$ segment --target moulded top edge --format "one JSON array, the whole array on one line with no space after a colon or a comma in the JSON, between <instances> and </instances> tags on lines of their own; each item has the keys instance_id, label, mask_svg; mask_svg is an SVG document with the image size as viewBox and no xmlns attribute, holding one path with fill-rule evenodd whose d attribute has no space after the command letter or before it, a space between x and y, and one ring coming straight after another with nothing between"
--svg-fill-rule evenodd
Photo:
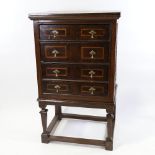
<instances>
[{"instance_id":1,"label":"moulded top edge","mask_svg":"<svg viewBox=\"0 0 155 155\"><path fill-rule=\"evenodd\" d=\"M77 13L79 12L67 13L68 12L62 13L62 12L60 13L55 12L51 13L33 13L29 14L29 18L32 20L51 20L56 19L54 20L60 19L58 20L69 19L81 19L79 20L85 19L90 20L88 19L93 20L98 20L102 19L107 20L117 19L119 18L121 13L119 12L99 12L95 13L91 12L92 13L83 12Z\"/></svg>"}]
</instances>

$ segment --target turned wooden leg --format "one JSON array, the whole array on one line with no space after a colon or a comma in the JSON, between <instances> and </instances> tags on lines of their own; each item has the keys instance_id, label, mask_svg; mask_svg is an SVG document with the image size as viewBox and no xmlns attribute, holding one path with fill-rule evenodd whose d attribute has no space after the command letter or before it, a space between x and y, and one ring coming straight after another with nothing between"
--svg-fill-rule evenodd
<instances>
[{"instance_id":1,"label":"turned wooden leg","mask_svg":"<svg viewBox=\"0 0 155 155\"><path fill-rule=\"evenodd\" d=\"M42 143L48 143L49 142L48 138L49 140L49 133L47 131L47 112L48 110L44 108L43 107L41 111L40 111L42 123L43 131L42 136L41 134Z\"/></svg>"},{"instance_id":2,"label":"turned wooden leg","mask_svg":"<svg viewBox=\"0 0 155 155\"><path fill-rule=\"evenodd\" d=\"M106 143L106 147L105 145L106 150L113 150L113 127L114 127L113 123L113 119L114 119L112 114L107 114L107 134Z\"/></svg>"},{"instance_id":3,"label":"turned wooden leg","mask_svg":"<svg viewBox=\"0 0 155 155\"><path fill-rule=\"evenodd\" d=\"M61 114L61 106L57 105L55 105L55 115L59 116L58 117L58 120L61 120L62 117L61 116L62 112Z\"/></svg>"}]
</instances>

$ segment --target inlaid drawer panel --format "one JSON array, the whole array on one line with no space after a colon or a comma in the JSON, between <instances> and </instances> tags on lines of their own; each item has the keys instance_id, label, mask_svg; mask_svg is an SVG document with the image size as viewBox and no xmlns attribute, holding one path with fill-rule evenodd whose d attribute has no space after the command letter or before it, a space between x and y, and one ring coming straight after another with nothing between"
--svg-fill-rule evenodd
<instances>
[{"instance_id":1,"label":"inlaid drawer panel","mask_svg":"<svg viewBox=\"0 0 155 155\"><path fill-rule=\"evenodd\" d=\"M93 25L89 24L91 25L82 25L79 27L80 31L79 29L80 33L80 39L89 40L96 40L100 39L105 40L109 40L110 38L110 26L109 24L97 25Z\"/></svg>"},{"instance_id":2,"label":"inlaid drawer panel","mask_svg":"<svg viewBox=\"0 0 155 155\"><path fill-rule=\"evenodd\" d=\"M47 67L46 70L46 76L49 77L68 77L68 68L66 67L60 67L56 66L58 67Z\"/></svg>"},{"instance_id":3,"label":"inlaid drawer panel","mask_svg":"<svg viewBox=\"0 0 155 155\"><path fill-rule=\"evenodd\" d=\"M108 66L102 65L83 65L67 64L63 64L51 63L53 64L47 63L43 63L42 66L42 74L43 78L63 79L67 79L84 80L90 80L90 81L95 80L99 80L107 81L108 79Z\"/></svg>"},{"instance_id":4,"label":"inlaid drawer panel","mask_svg":"<svg viewBox=\"0 0 155 155\"><path fill-rule=\"evenodd\" d=\"M82 67L81 72L81 77L84 78L90 79L99 78L104 78L105 74L103 69L93 68L94 69L90 68L92 69L87 68L89 69L83 69Z\"/></svg>"},{"instance_id":5,"label":"inlaid drawer panel","mask_svg":"<svg viewBox=\"0 0 155 155\"><path fill-rule=\"evenodd\" d=\"M41 43L41 57L43 61L47 61L48 62L52 61L53 62L61 61L80 62L103 63L107 63L109 60L109 44L108 42L98 43L94 42L88 43L84 43L84 42L82 43Z\"/></svg>"},{"instance_id":6,"label":"inlaid drawer panel","mask_svg":"<svg viewBox=\"0 0 155 155\"><path fill-rule=\"evenodd\" d=\"M94 96L104 96L108 95L108 84L106 83L95 83L83 82L79 82L63 81L44 81L42 82L43 94L45 93L58 94L56 95L63 94L81 95Z\"/></svg>"},{"instance_id":7,"label":"inlaid drawer panel","mask_svg":"<svg viewBox=\"0 0 155 155\"><path fill-rule=\"evenodd\" d=\"M42 60L47 61L53 61L51 62L58 61L67 61L70 57L70 45L66 43L55 43L51 44L41 44L41 54Z\"/></svg>"},{"instance_id":8,"label":"inlaid drawer panel","mask_svg":"<svg viewBox=\"0 0 155 155\"><path fill-rule=\"evenodd\" d=\"M78 70L80 71L79 76L80 74L80 79L89 80L100 80L107 81L108 79L108 66L98 65L83 65L78 68L80 69L77 69L77 73L78 75Z\"/></svg>"},{"instance_id":9,"label":"inlaid drawer panel","mask_svg":"<svg viewBox=\"0 0 155 155\"><path fill-rule=\"evenodd\" d=\"M73 86L72 86L71 82L56 81L43 81L42 83L43 93L47 93L60 94L72 94L73 90L72 91Z\"/></svg>"},{"instance_id":10,"label":"inlaid drawer panel","mask_svg":"<svg viewBox=\"0 0 155 155\"><path fill-rule=\"evenodd\" d=\"M70 26L66 25L40 25L40 39L43 40L61 40L70 39L71 37L70 28L71 30Z\"/></svg>"},{"instance_id":11,"label":"inlaid drawer panel","mask_svg":"<svg viewBox=\"0 0 155 155\"><path fill-rule=\"evenodd\" d=\"M43 78L52 78L52 79L56 78L59 79L57 78L63 79L67 79L72 77L72 75L71 71L72 71L70 66L69 65L59 64L50 64L46 63L48 64L42 64L42 74Z\"/></svg>"},{"instance_id":12,"label":"inlaid drawer panel","mask_svg":"<svg viewBox=\"0 0 155 155\"><path fill-rule=\"evenodd\" d=\"M84 43L80 45L80 52L81 50L80 56L80 60L83 62L99 62L101 63L105 62L105 63L109 61L108 59L109 57L109 44L107 43L90 43L84 44Z\"/></svg>"},{"instance_id":13,"label":"inlaid drawer panel","mask_svg":"<svg viewBox=\"0 0 155 155\"><path fill-rule=\"evenodd\" d=\"M108 95L108 84L103 84L105 83L100 84L96 83L79 83L78 88L80 94L83 95L87 95L94 96L92 95L97 96L104 96Z\"/></svg>"}]
</instances>

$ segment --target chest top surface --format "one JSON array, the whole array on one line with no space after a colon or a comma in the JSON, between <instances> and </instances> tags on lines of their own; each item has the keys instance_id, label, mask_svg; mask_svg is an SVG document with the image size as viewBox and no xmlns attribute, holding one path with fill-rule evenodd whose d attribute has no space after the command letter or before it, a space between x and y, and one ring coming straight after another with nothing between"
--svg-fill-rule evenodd
<instances>
[{"instance_id":1,"label":"chest top surface","mask_svg":"<svg viewBox=\"0 0 155 155\"><path fill-rule=\"evenodd\" d=\"M120 16L120 12L110 12L94 13L82 13L84 12L78 13L75 12L71 13L66 12L64 13L59 12L54 12L52 13L48 12L46 13L33 13L29 14L29 18L33 20L40 20L55 19L83 19L88 20L86 19L96 20L109 19L107 20L114 19L118 19Z\"/></svg>"}]
</instances>

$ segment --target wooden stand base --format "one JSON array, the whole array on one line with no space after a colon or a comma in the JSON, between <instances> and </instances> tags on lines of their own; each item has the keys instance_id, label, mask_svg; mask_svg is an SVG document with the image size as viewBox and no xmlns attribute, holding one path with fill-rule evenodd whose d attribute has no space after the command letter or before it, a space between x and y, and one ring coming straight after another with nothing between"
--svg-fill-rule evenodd
<instances>
[{"instance_id":1,"label":"wooden stand base","mask_svg":"<svg viewBox=\"0 0 155 155\"><path fill-rule=\"evenodd\" d=\"M106 150L113 150L113 140L114 124L115 120L113 115L108 113L106 117L95 116L85 115L71 114L65 113L61 113L61 107L55 107L56 111L55 110L55 115L51 122L47 128L47 109L43 108L40 113L41 113L42 122L43 128L43 132L41 136L42 140L42 143L47 143L51 141L55 141L66 142L82 144L94 145L101 146L105 147ZM97 121L102 121L107 122L107 136L106 140L98 140L92 139L78 138L70 137L58 136L50 135L50 134L54 128L57 123L57 122L61 121L62 118L66 118L79 119Z\"/></svg>"}]
</instances>

